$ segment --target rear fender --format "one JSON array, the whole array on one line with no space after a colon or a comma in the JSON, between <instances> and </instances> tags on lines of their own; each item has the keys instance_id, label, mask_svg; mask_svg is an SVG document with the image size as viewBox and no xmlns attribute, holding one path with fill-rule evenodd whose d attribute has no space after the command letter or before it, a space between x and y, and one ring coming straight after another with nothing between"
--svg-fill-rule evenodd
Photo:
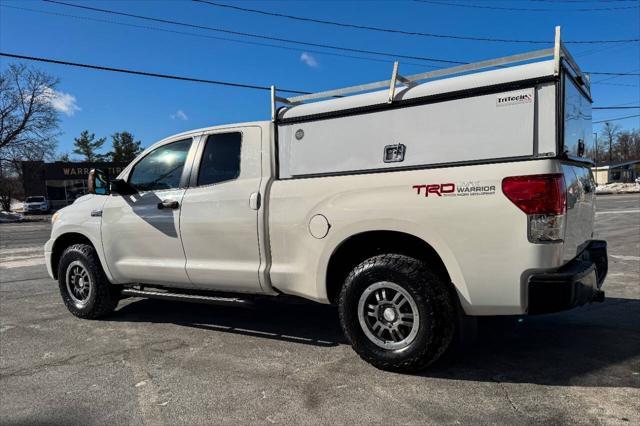
<instances>
[{"instance_id":1,"label":"rear fender","mask_svg":"<svg viewBox=\"0 0 640 426\"><path fill-rule=\"evenodd\" d=\"M402 233L417 237L433 248L441 259L458 294L464 310L470 303L469 293L461 270L453 254L441 236L434 229L426 229L418 224L406 220L383 218L385 219L367 220L353 223L329 233L325 247L319 259L316 272L316 290L319 297L323 302L328 302L327 283L327 272L330 259L343 242L356 235L367 232L376 231L388 231Z\"/></svg>"}]
</instances>

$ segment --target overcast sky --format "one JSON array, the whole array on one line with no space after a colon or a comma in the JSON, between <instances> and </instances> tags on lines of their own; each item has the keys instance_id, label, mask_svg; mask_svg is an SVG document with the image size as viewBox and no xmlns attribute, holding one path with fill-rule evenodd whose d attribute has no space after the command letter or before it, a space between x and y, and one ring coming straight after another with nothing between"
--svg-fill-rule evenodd
<instances>
[{"instance_id":1,"label":"overcast sky","mask_svg":"<svg viewBox=\"0 0 640 426\"><path fill-rule=\"evenodd\" d=\"M0 50L12 53L201 78L314 91L384 79L390 76L393 58L294 45L275 41L261 40L77 9L39 1L0 0ZM504 1L443 1L439 4L415 1L246 1L232 2L220 0L221 3L304 17L411 31L478 37L553 41L554 25L561 25L564 40L636 39L640 37L640 10L636 1L562 1L554 3L540 0ZM172 134L198 127L270 118L269 94L265 92L94 71L50 64L33 64L62 80L54 97L56 106L62 113L62 135L59 139L59 152L71 152L73 140L84 128L103 137L124 129L132 132L146 145ZM89 6L231 30L314 43L455 61L474 61L548 47L538 44L485 42L404 35L353 29L250 13L188 1L121 1L74 2ZM638 42L613 44L569 45L581 68L592 71L640 72L640 48ZM594 105L638 105L640 101L640 77L617 77L593 76ZM446 64L400 58L400 72L411 73L426 71ZM594 121L640 113L636 110L594 111ZM617 122L625 128L640 127L638 117ZM288 47L284 48L243 43L248 41ZM114 24L113 22L151 27L156 30ZM2 68L12 61L0 58ZM613 9L583 11L579 9ZM532 11L510 9L537 9Z\"/></svg>"}]
</instances>

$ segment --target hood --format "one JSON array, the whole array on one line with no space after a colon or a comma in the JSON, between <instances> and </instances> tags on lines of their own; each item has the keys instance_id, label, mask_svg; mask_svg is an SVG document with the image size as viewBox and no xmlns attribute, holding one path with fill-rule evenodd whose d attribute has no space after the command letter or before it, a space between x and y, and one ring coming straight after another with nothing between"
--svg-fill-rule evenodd
<instances>
[{"instance_id":1,"label":"hood","mask_svg":"<svg viewBox=\"0 0 640 426\"><path fill-rule=\"evenodd\" d=\"M96 196L93 194L86 194L74 200L75 201L71 204L77 204L81 203L86 202L94 198Z\"/></svg>"}]
</instances>

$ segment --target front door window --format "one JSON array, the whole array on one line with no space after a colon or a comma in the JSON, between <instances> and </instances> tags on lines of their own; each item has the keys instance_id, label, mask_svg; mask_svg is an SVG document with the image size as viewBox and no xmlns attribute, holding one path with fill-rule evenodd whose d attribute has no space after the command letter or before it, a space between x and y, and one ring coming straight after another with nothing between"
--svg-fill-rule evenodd
<instances>
[{"instance_id":1,"label":"front door window","mask_svg":"<svg viewBox=\"0 0 640 426\"><path fill-rule=\"evenodd\" d=\"M172 189L180 187L183 170L192 141L191 139L187 139L167 144L157 148L148 154L134 166L129 179L129 184L139 191L152 191Z\"/></svg>"}]
</instances>

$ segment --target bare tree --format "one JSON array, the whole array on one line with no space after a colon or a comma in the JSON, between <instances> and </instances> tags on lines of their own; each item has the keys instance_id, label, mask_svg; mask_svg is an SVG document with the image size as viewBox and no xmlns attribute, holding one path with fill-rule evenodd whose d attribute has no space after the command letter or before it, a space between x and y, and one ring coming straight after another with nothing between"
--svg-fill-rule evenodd
<instances>
[{"instance_id":1,"label":"bare tree","mask_svg":"<svg viewBox=\"0 0 640 426\"><path fill-rule=\"evenodd\" d=\"M56 161L65 162L71 162L72 160L70 154L67 152L63 152L65 153L61 153L56 157Z\"/></svg>"},{"instance_id":2,"label":"bare tree","mask_svg":"<svg viewBox=\"0 0 640 426\"><path fill-rule=\"evenodd\" d=\"M20 64L13 64L0 74L0 204L3 209L8 210L12 198L21 196L21 172L20 162L26 160L42 160L54 155L59 122L58 114L52 103L55 93L54 89L58 82L57 79L39 70Z\"/></svg>"},{"instance_id":3,"label":"bare tree","mask_svg":"<svg viewBox=\"0 0 640 426\"><path fill-rule=\"evenodd\" d=\"M608 164L611 164L613 161L613 146L620 132L621 128L619 124L613 124L609 122L605 122L604 126L601 131L601 136L599 139L599 144L601 143L606 146L605 148L608 153Z\"/></svg>"},{"instance_id":4,"label":"bare tree","mask_svg":"<svg viewBox=\"0 0 640 426\"><path fill-rule=\"evenodd\" d=\"M23 190L22 183L18 176L14 175L12 176L0 176L0 208L5 211L9 211L11 206L11 199L21 199L23 195Z\"/></svg>"},{"instance_id":5,"label":"bare tree","mask_svg":"<svg viewBox=\"0 0 640 426\"><path fill-rule=\"evenodd\" d=\"M640 160L640 129L635 129L631 131L632 147L632 159Z\"/></svg>"},{"instance_id":6,"label":"bare tree","mask_svg":"<svg viewBox=\"0 0 640 426\"><path fill-rule=\"evenodd\" d=\"M614 146L614 157L616 161L623 162L634 160L640 160L640 131L636 129L634 130L628 130L620 132L617 136L616 142Z\"/></svg>"},{"instance_id":7,"label":"bare tree","mask_svg":"<svg viewBox=\"0 0 640 426\"><path fill-rule=\"evenodd\" d=\"M18 162L22 160L40 160L52 156L55 150L59 122L58 113L51 102L55 94L54 89L58 82L56 78L36 69L30 68L22 64L13 64L0 74L0 157L14 165L14 171L19 172Z\"/></svg>"}]
</instances>

